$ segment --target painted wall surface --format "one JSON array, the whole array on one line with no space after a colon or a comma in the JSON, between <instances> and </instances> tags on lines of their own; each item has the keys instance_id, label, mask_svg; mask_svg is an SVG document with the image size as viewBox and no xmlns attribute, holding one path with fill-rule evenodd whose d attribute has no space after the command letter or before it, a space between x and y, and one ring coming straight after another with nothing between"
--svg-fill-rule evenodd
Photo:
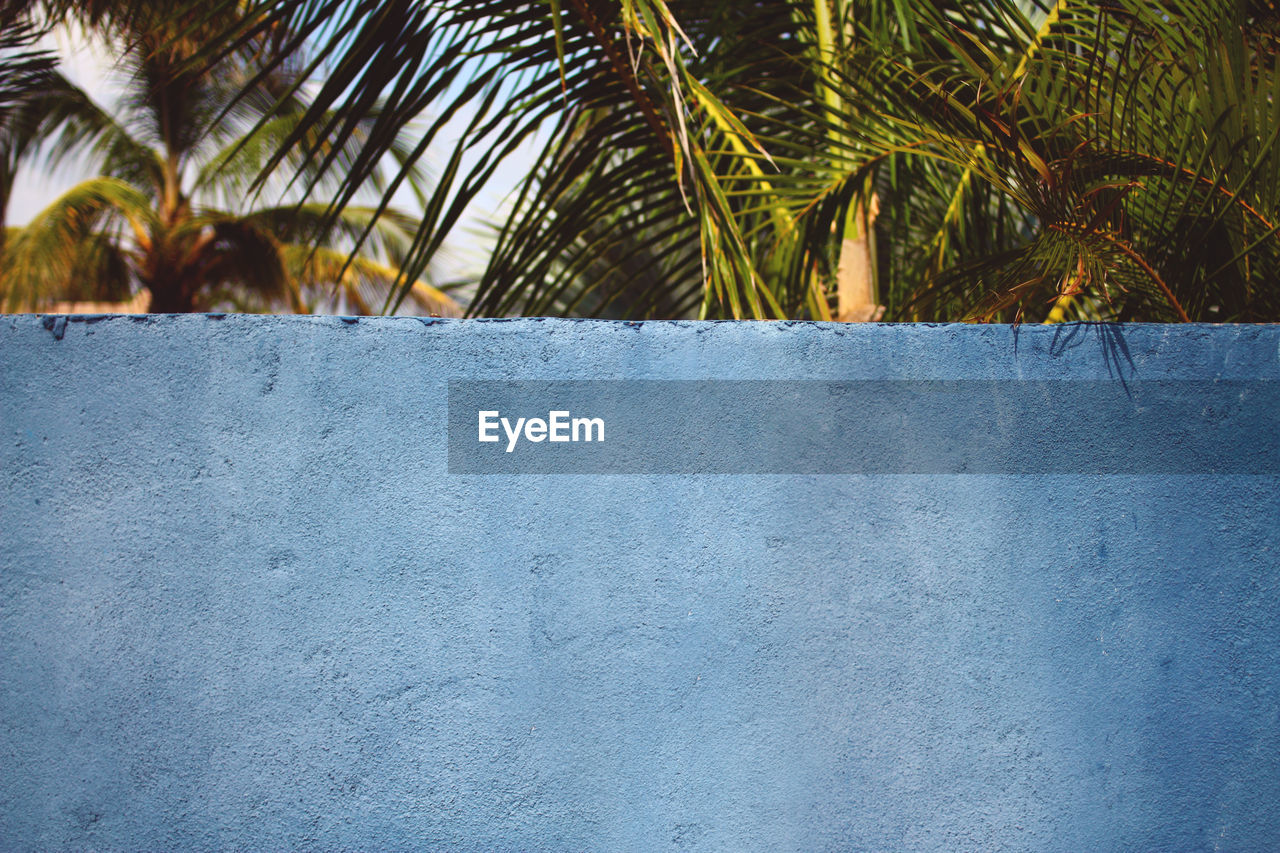
<instances>
[{"instance_id":1,"label":"painted wall surface","mask_svg":"<svg viewBox=\"0 0 1280 853\"><path fill-rule=\"evenodd\" d=\"M1280 479L1265 447L1275 411L1246 417L1235 446L1259 466L1136 473L450 474L446 436L449 380L1280 380L1280 327L1021 327L445 321L241 317L67 318L0 317L0 849L896 850L1280 850ZM1104 423L1095 439L1104 448L1127 434Z\"/></svg>"}]
</instances>

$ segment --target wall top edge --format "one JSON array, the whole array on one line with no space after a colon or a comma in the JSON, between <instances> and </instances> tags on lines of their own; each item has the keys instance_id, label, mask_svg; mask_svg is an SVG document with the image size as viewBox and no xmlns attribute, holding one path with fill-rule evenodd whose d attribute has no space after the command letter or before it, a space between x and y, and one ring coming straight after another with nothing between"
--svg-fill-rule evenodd
<instances>
[{"instance_id":1,"label":"wall top edge","mask_svg":"<svg viewBox=\"0 0 1280 853\"><path fill-rule=\"evenodd\" d=\"M847 333L874 330L905 330L944 329L955 331L967 329L1049 333L1075 329L1132 329L1178 331L1280 330L1280 324L1219 323L1071 322L1050 325L1034 323L1014 324L987 324L956 322L845 323L802 320L631 320L543 317L471 318L467 319L411 316L251 314L214 312L185 314L68 314L46 313L0 314L0 322L50 324L59 322L93 324L104 322L129 323L145 326L229 321L254 325L280 324L330 326L337 328L360 325L417 326L428 328L436 326L459 328L470 326L583 326L599 328L655 328L664 329L726 327L777 329L799 328Z\"/></svg>"}]
</instances>

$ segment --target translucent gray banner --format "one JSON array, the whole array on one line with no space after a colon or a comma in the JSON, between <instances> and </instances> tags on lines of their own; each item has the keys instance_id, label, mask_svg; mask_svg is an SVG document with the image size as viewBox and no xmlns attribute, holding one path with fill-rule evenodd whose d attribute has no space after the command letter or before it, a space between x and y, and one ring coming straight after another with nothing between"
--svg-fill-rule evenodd
<instances>
[{"instance_id":1,"label":"translucent gray banner","mask_svg":"<svg viewBox=\"0 0 1280 853\"><path fill-rule=\"evenodd\" d=\"M897 381L713 380L707 381L609 380L521 381L450 380L448 391L448 462L450 474L1130 474L1159 473L1280 474L1280 383L1271 380L1111 381Z\"/></svg>"}]
</instances>

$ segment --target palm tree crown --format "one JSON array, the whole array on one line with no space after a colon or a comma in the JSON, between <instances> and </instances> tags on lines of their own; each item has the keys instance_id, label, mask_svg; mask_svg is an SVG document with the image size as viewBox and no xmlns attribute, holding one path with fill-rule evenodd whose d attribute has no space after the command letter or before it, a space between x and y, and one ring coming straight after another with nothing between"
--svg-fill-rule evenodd
<instances>
[{"instance_id":1,"label":"palm tree crown","mask_svg":"<svg viewBox=\"0 0 1280 853\"><path fill-rule=\"evenodd\" d=\"M158 12L100 23L121 53L120 70L127 75L118 106L102 107L58 73L44 73L37 91L29 87L4 119L10 141L22 139L26 153L36 152L49 163L89 155L101 173L73 187L22 228L6 229L0 273L0 299L8 310L67 300L119 300L140 287L149 292L151 312L182 312L214 309L311 311L321 307L370 314L384 306L419 224L396 210L349 205L334 217L325 203L299 203L305 192L286 192L273 207L258 203L274 185L260 179L260 164L308 110L296 57L265 69L257 60L271 47L264 37L208 65L189 61L200 44L181 37L186 31ZM415 277L406 293L425 310L454 314L453 300ZM331 153L340 164L358 155L363 134L374 118L366 114L357 122L344 147ZM316 176L306 163L291 157L296 180ZM423 199L422 172L409 168L409 185ZM386 188L375 169L371 188ZM398 139L389 151L404 154Z\"/></svg>"},{"instance_id":2,"label":"palm tree crown","mask_svg":"<svg viewBox=\"0 0 1280 853\"><path fill-rule=\"evenodd\" d=\"M304 45L327 57L328 73L294 123L265 146L267 173L290 163L307 187L332 178L333 195L319 226L332 227L397 145L399 131L428 110L439 116L406 159L406 167L460 117L466 126L406 248L404 282L415 281L504 157L535 138L544 140L536 165L519 188L468 310L474 314L554 313L634 316L964 319L1280 320L1280 12L1271 0L629 0L207 0L206 17L223 16L200 55L223 60L287 32L263 67L285 72ZM140 0L94 1L138 13L154 5ZM241 80L241 105L263 80Z\"/></svg>"},{"instance_id":3,"label":"palm tree crown","mask_svg":"<svg viewBox=\"0 0 1280 853\"><path fill-rule=\"evenodd\" d=\"M767 0L751 2L665 0L513 2L509 0L259 0L260 22L237 31L245 39L270 21L328 33L334 73L316 97L320 103L353 105L387 93L384 130L428 107L477 115L461 144L477 153L475 170L446 174L439 189L464 203L507 151L548 123L554 128L508 219L470 309L474 313L569 313L723 317L875 317L882 303L894 319L1039 319L1047 317L1165 320L1280 320L1280 73L1280 17L1272 0ZM453 223L456 206L442 202L425 219L410 264L424 262Z\"/></svg>"}]
</instances>

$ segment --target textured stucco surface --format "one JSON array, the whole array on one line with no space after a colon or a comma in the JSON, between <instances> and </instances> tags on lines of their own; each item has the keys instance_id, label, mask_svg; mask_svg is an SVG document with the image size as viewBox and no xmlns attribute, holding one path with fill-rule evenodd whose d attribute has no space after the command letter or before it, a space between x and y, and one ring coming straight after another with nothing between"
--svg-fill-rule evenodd
<instances>
[{"instance_id":1,"label":"textured stucco surface","mask_svg":"<svg viewBox=\"0 0 1280 853\"><path fill-rule=\"evenodd\" d=\"M1280 379L1280 327L974 327L442 321L223 317L54 319L0 316L0 847L5 849L896 850L1280 850L1280 477L1255 475L944 475L472 476L447 474L444 406L448 379Z\"/></svg>"}]
</instances>

